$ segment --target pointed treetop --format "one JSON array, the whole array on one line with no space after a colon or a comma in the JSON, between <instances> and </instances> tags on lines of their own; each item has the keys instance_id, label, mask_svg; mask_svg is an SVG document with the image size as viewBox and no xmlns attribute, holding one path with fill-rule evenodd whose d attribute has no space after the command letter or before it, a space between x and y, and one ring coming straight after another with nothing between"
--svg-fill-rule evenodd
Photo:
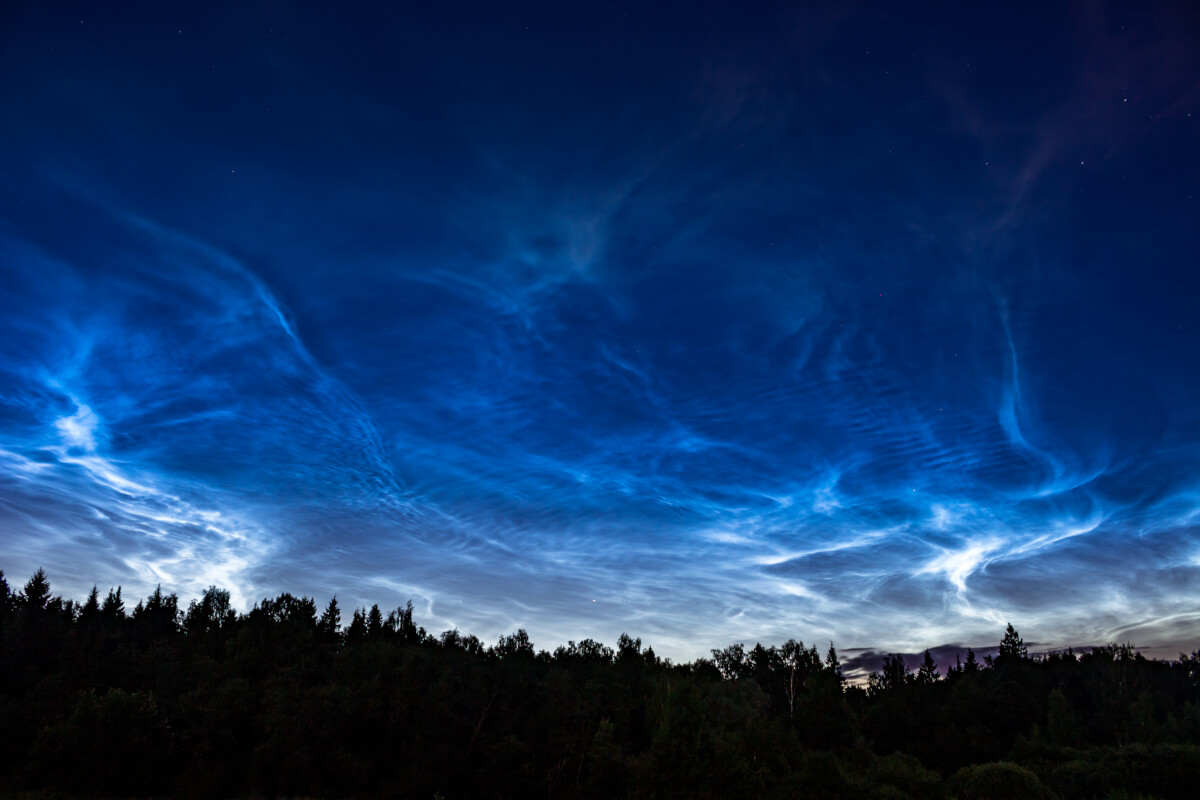
<instances>
[{"instance_id":1,"label":"pointed treetop","mask_svg":"<svg viewBox=\"0 0 1200 800\"><path fill-rule=\"evenodd\" d=\"M1023 659L1028 657L1027 649L1022 639L1011 623L1009 623L999 649L998 657L1003 658L1012 658Z\"/></svg>"},{"instance_id":2,"label":"pointed treetop","mask_svg":"<svg viewBox=\"0 0 1200 800\"><path fill-rule=\"evenodd\" d=\"M383 632L383 616L380 608L378 604L374 604L367 615L367 635L373 638L380 636Z\"/></svg>"},{"instance_id":3,"label":"pointed treetop","mask_svg":"<svg viewBox=\"0 0 1200 800\"><path fill-rule=\"evenodd\" d=\"M318 623L318 629L323 633L330 636L335 635L340 631L341 625L341 612L335 594L329 602Z\"/></svg>"},{"instance_id":4,"label":"pointed treetop","mask_svg":"<svg viewBox=\"0 0 1200 800\"><path fill-rule=\"evenodd\" d=\"M100 609L103 616L109 619L125 618L125 607L121 595L121 587L119 586L110 590Z\"/></svg>"},{"instance_id":5,"label":"pointed treetop","mask_svg":"<svg viewBox=\"0 0 1200 800\"><path fill-rule=\"evenodd\" d=\"M46 608L50 600L50 585L44 569L39 568L26 584L22 593L22 602L26 607L41 610Z\"/></svg>"},{"instance_id":6,"label":"pointed treetop","mask_svg":"<svg viewBox=\"0 0 1200 800\"><path fill-rule=\"evenodd\" d=\"M80 620L86 622L94 619L99 615L100 609L98 590L97 586L93 585L87 599L81 608L80 613Z\"/></svg>"},{"instance_id":7,"label":"pointed treetop","mask_svg":"<svg viewBox=\"0 0 1200 800\"><path fill-rule=\"evenodd\" d=\"M841 665L836 650L831 640L825 659L825 667L839 679L843 679L843 675Z\"/></svg>"},{"instance_id":8,"label":"pointed treetop","mask_svg":"<svg viewBox=\"0 0 1200 800\"><path fill-rule=\"evenodd\" d=\"M355 642L364 639L367 633L366 618L366 611L362 608L356 608L353 612L350 626L347 629L345 634L347 642Z\"/></svg>"},{"instance_id":9,"label":"pointed treetop","mask_svg":"<svg viewBox=\"0 0 1200 800\"><path fill-rule=\"evenodd\" d=\"M917 681L924 684L933 684L940 678L938 668L931 655L930 651L925 649L923 660L917 674Z\"/></svg>"}]
</instances>

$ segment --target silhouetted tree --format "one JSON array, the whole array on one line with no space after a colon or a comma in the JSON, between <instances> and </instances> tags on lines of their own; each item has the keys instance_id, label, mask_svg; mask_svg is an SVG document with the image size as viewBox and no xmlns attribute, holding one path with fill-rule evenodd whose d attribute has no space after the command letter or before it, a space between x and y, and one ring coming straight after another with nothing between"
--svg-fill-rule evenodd
<instances>
[{"instance_id":1,"label":"silhouetted tree","mask_svg":"<svg viewBox=\"0 0 1200 800\"><path fill-rule=\"evenodd\" d=\"M534 649L527 632L523 628L517 630L513 635L501 636L493 652L502 658L521 657L531 658L534 654Z\"/></svg>"},{"instance_id":2,"label":"silhouetted tree","mask_svg":"<svg viewBox=\"0 0 1200 800\"><path fill-rule=\"evenodd\" d=\"M623 632L618 639L616 651L616 659L618 663L626 663L635 662L642 663L644 660L641 653L641 649L642 643L640 638L635 639Z\"/></svg>"},{"instance_id":3,"label":"silhouetted tree","mask_svg":"<svg viewBox=\"0 0 1200 800\"><path fill-rule=\"evenodd\" d=\"M749 676L750 672L748 660L744 644L739 642L728 646L723 649L712 649L713 662L723 678L727 680L738 680Z\"/></svg>"},{"instance_id":4,"label":"silhouetted tree","mask_svg":"<svg viewBox=\"0 0 1200 800\"><path fill-rule=\"evenodd\" d=\"M438 639L439 644L444 648L461 650L473 655L480 655L484 653L485 649L479 639L473 635L462 635L458 629L444 631Z\"/></svg>"},{"instance_id":5,"label":"silhouetted tree","mask_svg":"<svg viewBox=\"0 0 1200 800\"><path fill-rule=\"evenodd\" d=\"M15 602L15 598L7 581L4 576L3 571L0 571L0 621L7 615Z\"/></svg>"},{"instance_id":6,"label":"silhouetted tree","mask_svg":"<svg viewBox=\"0 0 1200 800\"><path fill-rule=\"evenodd\" d=\"M168 637L178 632L180 617L178 596L173 593L166 595L162 592L161 585L158 585L148 598L138 603L132 614L133 630L145 639L152 639Z\"/></svg>"},{"instance_id":7,"label":"silhouetted tree","mask_svg":"<svg viewBox=\"0 0 1200 800\"><path fill-rule=\"evenodd\" d=\"M352 618L350 626L346 629L345 639L347 643L357 643L363 641L367 635L367 626L365 609L361 608L356 608L352 614Z\"/></svg>"},{"instance_id":8,"label":"silhouetted tree","mask_svg":"<svg viewBox=\"0 0 1200 800\"><path fill-rule=\"evenodd\" d=\"M408 600L405 607L398 608L389 613L387 627L397 635L399 641L409 644L418 644L424 641L427 637L426 631L414 622L414 614L412 601Z\"/></svg>"},{"instance_id":9,"label":"silhouetted tree","mask_svg":"<svg viewBox=\"0 0 1200 800\"><path fill-rule=\"evenodd\" d=\"M805 649L802 642L790 638L780 649L780 657L785 671L784 692L787 702L789 718L794 718L797 694L803 691L805 678Z\"/></svg>"},{"instance_id":10,"label":"silhouetted tree","mask_svg":"<svg viewBox=\"0 0 1200 800\"><path fill-rule=\"evenodd\" d=\"M936 664L933 659L929 650L925 650L922 663L917 672L916 681L921 684L926 685L931 685L939 680L940 676Z\"/></svg>"},{"instance_id":11,"label":"silhouetted tree","mask_svg":"<svg viewBox=\"0 0 1200 800\"><path fill-rule=\"evenodd\" d=\"M51 590L49 581L44 570L40 567L26 584L19 599L20 605L24 608L39 611L47 609L51 599Z\"/></svg>"},{"instance_id":12,"label":"silhouetted tree","mask_svg":"<svg viewBox=\"0 0 1200 800\"><path fill-rule=\"evenodd\" d=\"M100 618L100 605L98 591L98 587L94 584L87 599L81 607L78 620L83 626L90 626L95 624Z\"/></svg>"},{"instance_id":13,"label":"silhouetted tree","mask_svg":"<svg viewBox=\"0 0 1200 800\"><path fill-rule=\"evenodd\" d=\"M256 608L257 612L262 616L276 623L299 630L314 631L318 624L314 599L304 597L298 598L286 592L273 599L264 599Z\"/></svg>"},{"instance_id":14,"label":"silhouetted tree","mask_svg":"<svg viewBox=\"0 0 1200 800\"><path fill-rule=\"evenodd\" d=\"M100 615L107 623L115 623L125 619L125 607L121 595L121 587L119 586L112 590L111 588L100 609Z\"/></svg>"},{"instance_id":15,"label":"silhouetted tree","mask_svg":"<svg viewBox=\"0 0 1200 800\"><path fill-rule=\"evenodd\" d=\"M824 666L837 680L840 685L844 678L842 668L833 642L831 640L825 659Z\"/></svg>"},{"instance_id":16,"label":"silhouetted tree","mask_svg":"<svg viewBox=\"0 0 1200 800\"><path fill-rule=\"evenodd\" d=\"M1009 622L1004 636L1000 644L998 656L999 659L1024 659L1028 656L1026 647L1022 639L1014 628Z\"/></svg>"},{"instance_id":17,"label":"silhouetted tree","mask_svg":"<svg viewBox=\"0 0 1200 800\"><path fill-rule=\"evenodd\" d=\"M877 694L887 691L901 689L909 683L912 677L901 655L897 654L886 654L879 673L872 672L869 677L869 688L872 693Z\"/></svg>"},{"instance_id":18,"label":"silhouetted tree","mask_svg":"<svg viewBox=\"0 0 1200 800\"><path fill-rule=\"evenodd\" d=\"M384 629L384 621L382 613L378 604L374 604L371 608L367 616L367 628L366 632L369 639L378 639L383 635Z\"/></svg>"},{"instance_id":19,"label":"silhouetted tree","mask_svg":"<svg viewBox=\"0 0 1200 800\"><path fill-rule=\"evenodd\" d=\"M552 657L557 661L588 661L600 663L610 663L613 659L613 650L596 641L589 638L577 643L570 640L566 645L556 648Z\"/></svg>"},{"instance_id":20,"label":"silhouetted tree","mask_svg":"<svg viewBox=\"0 0 1200 800\"><path fill-rule=\"evenodd\" d=\"M186 633L192 637L216 633L228 628L236 622L237 614L231 603L230 592L211 585L199 599L191 602L184 617L183 626Z\"/></svg>"},{"instance_id":21,"label":"silhouetted tree","mask_svg":"<svg viewBox=\"0 0 1200 800\"><path fill-rule=\"evenodd\" d=\"M341 627L341 612L335 594L330 600L318 623L318 632L323 640L329 642L336 641L340 633Z\"/></svg>"}]
</instances>

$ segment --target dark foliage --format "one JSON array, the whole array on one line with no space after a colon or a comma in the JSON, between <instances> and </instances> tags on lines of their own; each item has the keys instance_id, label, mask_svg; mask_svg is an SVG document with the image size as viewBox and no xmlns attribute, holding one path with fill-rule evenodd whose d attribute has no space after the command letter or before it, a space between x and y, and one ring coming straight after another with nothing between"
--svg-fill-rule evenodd
<instances>
[{"instance_id":1,"label":"dark foliage","mask_svg":"<svg viewBox=\"0 0 1200 800\"><path fill-rule=\"evenodd\" d=\"M832 643L825 656L795 639L777 647L732 645L690 664L671 664L627 634L612 648L588 639L539 652L522 629L489 646L456 630L433 636L415 623L411 604L386 612L376 606L354 610L346 630L335 599L319 614L315 600L284 594L239 615L224 590L213 586L185 609L159 589L128 612L119 587L78 603L55 596L40 569L18 593L0 576L0 794L220 797L224 796L574 798L813 798L1191 797L1200 781L1200 655L1172 662L1148 660L1127 644L1030 657L1017 631L1009 625L996 658L980 665L971 653L943 676L928 651L916 672L892 654L864 688L846 684Z\"/></svg>"}]
</instances>

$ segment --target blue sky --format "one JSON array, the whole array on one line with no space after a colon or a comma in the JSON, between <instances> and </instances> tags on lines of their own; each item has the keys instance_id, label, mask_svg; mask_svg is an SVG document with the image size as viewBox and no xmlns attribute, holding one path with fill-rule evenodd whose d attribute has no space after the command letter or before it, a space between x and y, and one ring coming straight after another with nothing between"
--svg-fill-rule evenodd
<instances>
[{"instance_id":1,"label":"blue sky","mask_svg":"<svg viewBox=\"0 0 1200 800\"><path fill-rule=\"evenodd\" d=\"M799 639L880 650L995 643L1010 620L1036 648L1130 640L1164 657L1200 644L1200 280L1195 271L1200 233L1200 21L1187 4L1032 4L998 12L879 4L515 6L336 11L262 3L109 9L13 2L0 22L3 169L0 180L0 567L17 582L42 565L69 595L120 582L134 599L159 583L188 597L216 582L243 607L282 590L393 607L412 597L422 625L495 637L525 626L538 646L629 632L678 660L736 641Z\"/></svg>"}]
</instances>

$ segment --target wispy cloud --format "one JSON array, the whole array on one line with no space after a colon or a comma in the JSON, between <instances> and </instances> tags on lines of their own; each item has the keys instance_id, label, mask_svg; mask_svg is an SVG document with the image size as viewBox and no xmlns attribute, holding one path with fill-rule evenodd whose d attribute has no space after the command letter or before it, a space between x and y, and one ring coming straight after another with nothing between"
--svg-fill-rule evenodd
<instances>
[{"instance_id":1,"label":"wispy cloud","mask_svg":"<svg viewBox=\"0 0 1200 800\"><path fill-rule=\"evenodd\" d=\"M529 42L529 71L482 37L451 59L415 19L405 48L437 86L359 75L350 67L298 60L274 45L241 55L238 82L212 74L149 78L136 53L104 54L113 71L68 79L39 49L20 50L28 68L0 80L28 110L0 133L21 169L0 183L0 539L9 575L46 566L61 589L80 595L95 581L124 582L131 598L159 583L188 594L221 582L244 604L281 589L389 605L413 598L426 626L464 629L489 639L525 625L539 645L631 632L678 659L733 640L802 638L880 653L942 643L990 643L1007 620L1044 642L1085 643L1131 634L1157 644L1200 640L1196 618L1200 402L1192 374L1200 346L1192 327L1193 206L1183 203L1194 55L1162 21L1127 37L1090 18L1077 21L1083 56L1070 65L1031 47L1037 94L1002 92L1013 64L985 57L1001 45L958 36L955 16L849 29L841 9L818 25L789 17L741 51L682 40L660 74L641 67L662 42L631 41L615 77L595 75L596 46L544 71L545 43ZM192 96L221 97L256 134L248 139L216 115L198 127ZM932 60L912 59L882 44L906 40ZM1174 61L1149 60L1158 41Z\"/></svg>"}]
</instances>

